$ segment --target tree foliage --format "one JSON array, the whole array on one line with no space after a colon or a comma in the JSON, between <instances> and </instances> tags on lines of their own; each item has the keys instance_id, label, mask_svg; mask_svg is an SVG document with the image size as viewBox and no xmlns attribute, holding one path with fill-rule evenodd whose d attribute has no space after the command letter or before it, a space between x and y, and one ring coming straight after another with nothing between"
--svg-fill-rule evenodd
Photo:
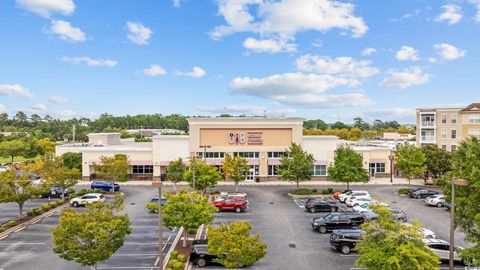
<instances>
[{"instance_id":1,"label":"tree foliage","mask_svg":"<svg viewBox=\"0 0 480 270\"><path fill-rule=\"evenodd\" d=\"M52 160L38 160L31 166L34 166L37 173L39 175L45 180L48 186L58 187L64 190L75 185L81 177L80 169L79 171L76 167L71 169L65 166L62 158L59 157ZM62 199L64 194L62 192Z\"/></svg>"},{"instance_id":2,"label":"tree foliage","mask_svg":"<svg viewBox=\"0 0 480 270\"><path fill-rule=\"evenodd\" d=\"M366 122L360 117L357 117L353 119L354 121L354 127L358 128L363 131L371 129L370 128L370 124Z\"/></svg>"},{"instance_id":3,"label":"tree foliage","mask_svg":"<svg viewBox=\"0 0 480 270\"><path fill-rule=\"evenodd\" d=\"M239 191L238 190L238 183L245 180L250 167L251 166L247 165L248 161L244 158L239 156L232 157L230 154L226 154L222 166L223 173L225 177L231 179L235 184L235 192Z\"/></svg>"},{"instance_id":4,"label":"tree foliage","mask_svg":"<svg viewBox=\"0 0 480 270\"><path fill-rule=\"evenodd\" d=\"M356 247L360 257L355 263L370 270L382 270L386 269L393 270L431 270L438 269L440 262L437 256L426 247L422 240L423 236L420 230L421 224L416 222L409 226L394 219L392 213L386 208L380 205L372 205L371 208L379 215L379 219L366 222L360 226L366 233Z\"/></svg>"},{"instance_id":5,"label":"tree foliage","mask_svg":"<svg viewBox=\"0 0 480 270\"><path fill-rule=\"evenodd\" d=\"M187 168L182 159L183 158L177 158L179 159L170 162L166 169L167 175L167 180L173 182L175 191L176 191L176 183L180 182L184 180L183 175L186 172Z\"/></svg>"},{"instance_id":6,"label":"tree foliage","mask_svg":"<svg viewBox=\"0 0 480 270\"><path fill-rule=\"evenodd\" d=\"M78 153L68 152L62 155L63 162L66 167L70 169L77 168L75 169L81 170L82 168L82 153Z\"/></svg>"},{"instance_id":7,"label":"tree foliage","mask_svg":"<svg viewBox=\"0 0 480 270\"><path fill-rule=\"evenodd\" d=\"M437 178L444 175L451 170L451 153L444 150L435 145L423 145L421 149L425 156L425 163L427 170L431 172L434 178Z\"/></svg>"},{"instance_id":8,"label":"tree foliage","mask_svg":"<svg viewBox=\"0 0 480 270\"><path fill-rule=\"evenodd\" d=\"M215 261L230 269L237 269L243 266L250 266L266 255L267 244L260 241L259 235L250 235L250 231L252 228L251 222L230 222L232 223L222 225L216 228L210 226L208 230L208 253L218 256Z\"/></svg>"},{"instance_id":9,"label":"tree foliage","mask_svg":"<svg viewBox=\"0 0 480 270\"><path fill-rule=\"evenodd\" d=\"M426 159L424 154L421 148L418 148L414 145L408 144L397 146L395 153L395 163L397 167L407 177L410 185L410 180L416 175L422 175L427 169L425 163Z\"/></svg>"},{"instance_id":10,"label":"tree foliage","mask_svg":"<svg viewBox=\"0 0 480 270\"><path fill-rule=\"evenodd\" d=\"M95 163L93 164L95 172L97 176L106 180L109 180L113 182L122 181L126 181L128 178L128 172L130 168L130 163L125 155L116 155L114 156L101 156L99 164Z\"/></svg>"},{"instance_id":11,"label":"tree foliage","mask_svg":"<svg viewBox=\"0 0 480 270\"><path fill-rule=\"evenodd\" d=\"M192 158L190 162L189 169L183 174L183 178L189 183L192 188L195 180L195 190L202 190L204 193L208 187L213 187L216 185L218 181L222 179L222 177L217 168L213 166L205 164L203 160L196 158Z\"/></svg>"},{"instance_id":12,"label":"tree foliage","mask_svg":"<svg viewBox=\"0 0 480 270\"><path fill-rule=\"evenodd\" d=\"M50 158L54 155L56 143L48 138L43 138L36 141L36 143L40 150L40 154L44 155L45 158Z\"/></svg>"},{"instance_id":13,"label":"tree foliage","mask_svg":"<svg viewBox=\"0 0 480 270\"><path fill-rule=\"evenodd\" d=\"M300 145L294 143L287 149L285 155L281 156L280 164L278 170L279 175L281 180L292 182L296 182L297 188L298 190L300 181L309 181L313 173L314 159L313 155L308 153L302 149Z\"/></svg>"},{"instance_id":14,"label":"tree foliage","mask_svg":"<svg viewBox=\"0 0 480 270\"><path fill-rule=\"evenodd\" d=\"M15 157L20 156L28 157L29 156L30 144L23 140L16 139L14 140L1 142L0 145L0 156L5 157L10 157L13 164L13 162Z\"/></svg>"},{"instance_id":15,"label":"tree foliage","mask_svg":"<svg viewBox=\"0 0 480 270\"><path fill-rule=\"evenodd\" d=\"M347 189L349 189L349 182L364 182L368 181L369 176L367 170L363 168L363 159L362 155L356 152L351 148L342 146L335 150L335 155L333 164L329 164L328 171L329 178L336 182L347 183Z\"/></svg>"},{"instance_id":16,"label":"tree foliage","mask_svg":"<svg viewBox=\"0 0 480 270\"><path fill-rule=\"evenodd\" d=\"M306 129L315 129L324 130L328 128L328 126L324 121L320 119L315 119L317 120L308 120L304 121L303 126Z\"/></svg>"},{"instance_id":17,"label":"tree foliage","mask_svg":"<svg viewBox=\"0 0 480 270\"><path fill-rule=\"evenodd\" d=\"M88 206L86 212L78 212L73 209L69 208L63 211L57 226L52 229L53 240L54 246L53 251L58 254L61 258L72 261L84 266L93 266L95 270L97 263L108 259L123 245L127 235L131 233L130 222L127 214L123 215L115 215L115 207L104 202L99 202Z\"/></svg>"}]
</instances>

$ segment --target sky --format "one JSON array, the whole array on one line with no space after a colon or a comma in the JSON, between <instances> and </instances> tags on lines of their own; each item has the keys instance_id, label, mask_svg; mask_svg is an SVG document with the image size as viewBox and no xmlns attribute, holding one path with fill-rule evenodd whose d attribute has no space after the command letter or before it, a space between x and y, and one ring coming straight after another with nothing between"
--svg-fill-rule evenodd
<instances>
[{"instance_id":1,"label":"sky","mask_svg":"<svg viewBox=\"0 0 480 270\"><path fill-rule=\"evenodd\" d=\"M221 113L294 117L350 122L358 115L368 121L378 119L414 123L416 107L461 107L480 100L480 0L424 0L356 1L304 0L1 0L0 5L0 111L12 115L21 110L28 114L49 115L60 118L83 117L95 118L104 113L116 115L150 114L154 113L215 116Z\"/></svg>"}]
</instances>

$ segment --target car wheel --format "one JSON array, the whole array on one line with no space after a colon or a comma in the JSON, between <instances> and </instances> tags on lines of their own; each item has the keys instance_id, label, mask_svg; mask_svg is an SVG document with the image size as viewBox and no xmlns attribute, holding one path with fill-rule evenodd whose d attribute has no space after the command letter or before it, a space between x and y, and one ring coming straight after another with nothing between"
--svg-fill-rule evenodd
<instances>
[{"instance_id":1,"label":"car wheel","mask_svg":"<svg viewBox=\"0 0 480 270\"><path fill-rule=\"evenodd\" d=\"M341 246L341 249L340 249L343 254L349 254L351 251L351 249L349 245L345 244Z\"/></svg>"},{"instance_id":2,"label":"car wheel","mask_svg":"<svg viewBox=\"0 0 480 270\"><path fill-rule=\"evenodd\" d=\"M440 201L439 204L438 202L436 206L440 208L444 206L443 205Z\"/></svg>"},{"instance_id":3,"label":"car wheel","mask_svg":"<svg viewBox=\"0 0 480 270\"><path fill-rule=\"evenodd\" d=\"M196 263L198 267L205 267L206 265L206 260L203 258L199 258Z\"/></svg>"},{"instance_id":4,"label":"car wheel","mask_svg":"<svg viewBox=\"0 0 480 270\"><path fill-rule=\"evenodd\" d=\"M318 232L323 234L327 233L327 227L325 226L321 226L318 228Z\"/></svg>"},{"instance_id":5,"label":"car wheel","mask_svg":"<svg viewBox=\"0 0 480 270\"><path fill-rule=\"evenodd\" d=\"M331 207L330 210L331 212L335 212L338 210L334 207Z\"/></svg>"},{"instance_id":6,"label":"car wheel","mask_svg":"<svg viewBox=\"0 0 480 270\"><path fill-rule=\"evenodd\" d=\"M314 207L313 207L309 209L309 212L314 213L316 212Z\"/></svg>"},{"instance_id":7,"label":"car wheel","mask_svg":"<svg viewBox=\"0 0 480 270\"><path fill-rule=\"evenodd\" d=\"M240 213L242 211L240 207L236 207L235 210L236 213Z\"/></svg>"},{"instance_id":8,"label":"car wheel","mask_svg":"<svg viewBox=\"0 0 480 270\"><path fill-rule=\"evenodd\" d=\"M358 204L354 204L353 207L358 206Z\"/></svg>"},{"instance_id":9,"label":"car wheel","mask_svg":"<svg viewBox=\"0 0 480 270\"><path fill-rule=\"evenodd\" d=\"M77 207L79 206L79 203L77 202L73 202L72 206L76 208Z\"/></svg>"},{"instance_id":10,"label":"car wheel","mask_svg":"<svg viewBox=\"0 0 480 270\"><path fill-rule=\"evenodd\" d=\"M426 235L425 238L428 239L433 239L433 236L431 235Z\"/></svg>"}]
</instances>

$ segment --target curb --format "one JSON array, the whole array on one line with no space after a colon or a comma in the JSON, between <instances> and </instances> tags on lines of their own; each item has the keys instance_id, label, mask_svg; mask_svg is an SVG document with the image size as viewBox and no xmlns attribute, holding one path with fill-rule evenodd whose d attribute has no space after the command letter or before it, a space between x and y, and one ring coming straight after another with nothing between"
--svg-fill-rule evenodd
<instances>
[{"instance_id":1,"label":"curb","mask_svg":"<svg viewBox=\"0 0 480 270\"><path fill-rule=\"evenodd\" d=\"M183 233L184 229L185 228L181 227L180 228L174 240L171 245L169 250L168 250L167 254L164 259L164 262L168 262L169 261L171 252L174 250L180 239ZM163 263L163 266L159 267L159 269L165 269L167 265L167 263ZM159 262L157 257L157 261L154 265L154 266L158 266Z\"/></svg>"},{"instance_id":2,"label":"curb","mask_svg":"<svg viewBox=\"0 0 480 270\"><path fill-rule=\"evenodd\" d=\"M52 216L54 214L59 212L65 208L69 206L69 205L70 204L66 203L65 204L50 210L38 216L33 218L26 222L20 224L8 229L2 233L0 233L0 240L2 240L8 237L11 233L15 233L21 231L27 227L29 225L35 224L44 218Z\"/></svg>"},{"instance_id":3,"label":"curb","mask_svg":"<svg viewBox=\"0 0 480 270\"><path fill-rule=\"evenodd\" d=\"M295 198L309 198L326 197L332 197L331 194L326 195L322 194L306 195L297 195L289 193L287 193L287 195L292 197Z\"/></svg>"}]
</instances>

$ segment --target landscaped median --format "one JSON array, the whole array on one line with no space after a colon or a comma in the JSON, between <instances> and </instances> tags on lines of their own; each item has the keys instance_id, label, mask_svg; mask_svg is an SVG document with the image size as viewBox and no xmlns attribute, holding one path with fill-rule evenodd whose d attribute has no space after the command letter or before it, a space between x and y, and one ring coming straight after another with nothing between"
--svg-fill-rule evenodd
<instances>
[{"instance_id":1,"label":"landscaped median","mask_svg":"<svg viewBox=\"0 0 480 270\"><path fill-rule=\"evenodd\" d=\"M296 197L305 197L312 196L312 197L329 195L333 193L333 188L327 188L323 189L320 193L316 188L311 189L305 188L301 188L299 189L293 190L288 193L289 196Z\"/></svg>"}]
</instances>

